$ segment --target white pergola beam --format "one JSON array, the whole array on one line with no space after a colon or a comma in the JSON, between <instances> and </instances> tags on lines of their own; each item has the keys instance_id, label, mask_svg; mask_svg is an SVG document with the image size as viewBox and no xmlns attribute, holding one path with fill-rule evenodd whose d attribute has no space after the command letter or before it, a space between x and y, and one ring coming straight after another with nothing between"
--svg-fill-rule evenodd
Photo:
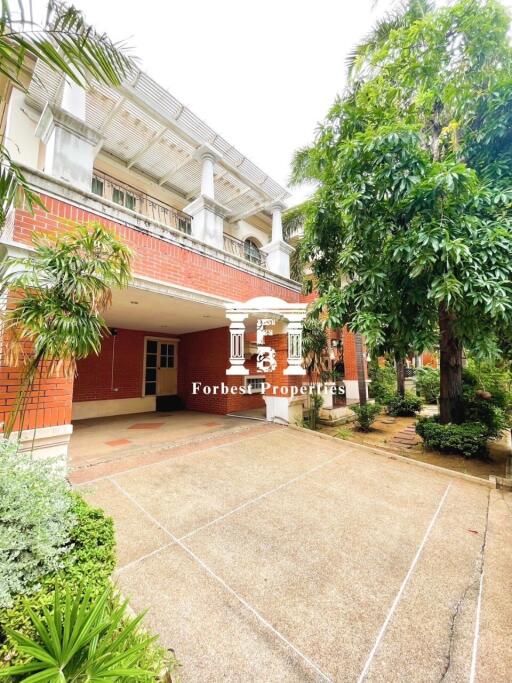
<instances>
[{"instance_id":1,"label":"white pergola beam","mask_svg":"<svg viewBox=\"0 0 512 683\"><path fill-rule=\"evenodd\" d=\"M281 201L285 199L286 195L282 195L280 198L271 200L266 200L250 209L245 210L245 211L233 216L229 216L229 222L236 222L243 219L255 214L269 207L277 201Z\"/></svg>"},{"instance_id":2,"label":"white pergola beam","mask_svg":"<svg viewBox=\"0 0 512 683\"><path fill-rule=\"evenodd\" d=\"M127 168L129 169L149 150L152 146L160 141L169 128L165 127L153 135L151 139L127 162Z\"/></svg>"},{"instance_id":3,"label":"white pergola beam","mask_svg":"<svg viewBox=\"0 0 512 683\"><path fill-rule=\"evenodd\" d=\"M180 170L185 166L192 160L192 156L188 156L187 158L183 160L178 164L176 165L168 172L158 180L158 185L161 186L170 179Z\"/></svg>"}]
</instances>

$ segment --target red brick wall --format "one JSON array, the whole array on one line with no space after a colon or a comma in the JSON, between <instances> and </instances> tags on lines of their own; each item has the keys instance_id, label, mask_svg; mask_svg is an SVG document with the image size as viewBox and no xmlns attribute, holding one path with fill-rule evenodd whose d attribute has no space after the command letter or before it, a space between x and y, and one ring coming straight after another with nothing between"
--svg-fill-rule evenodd
<instances>
[{"instance_id":1,"label":"red brick wall","mask_svg":"<svg viewBox=\"0 0 512 683\"><path fill-rule=\"evenodd\" d=\"M135 273L231 299L244 301L255 296L275 296L290 302L303 300L300 293L183 248L144 234L135 229L103 218L63 201L42 195L47 212L37 209L34 215L23 209L16 209L13 240L27 244L31 244L33 232L54 232L65 229L66 221L86 222L98 220L115 231L133 251L132 267ZM24 424L25 428L35 425L42 427L69 423L71 419L71 400L79 401L128 398L142 395L143 343L144 333L121 329L116 341L116 356L114 384L120 391L112 392L111 379L112 338L105 339L100 357L93 356L78 363L78 373L74 389L72 379L56 378L45 379L39 388L31 394ZM259 395L210 399L190 396L186 382L202 374L205 382L215 378L217 384L228 379L225 374L229 352L229 338L227 328L215 333L207 332L189 335L189 348L184 344L179 351L178 378L180 390L189 408L223 413L263 405ZM4 420L12 408L19 385L20 369L0 367L0 420ZM194 369L193 362L200 364Z\"/></svg>"},{"instance_id":2,"label":"red brick wall","mask_svg":"<svg viewBox=\"0 0 512 683\"><path fill-rule=\"evenodd\" d=\"M132 266L134 273L187 287L230 299L245 301L256 296L273 296L281 298L290 303L305 299L299 293L254 275L242 271L186 249L145 234L135 229L109 220L73 206L65 202L42 195L48 214L37 208L33 217L29 212L19 209L15 211L14 240L31 244L33 230L55 232L62 228L64 219L82 222L98 221L115 231L133 252Z\"/></svg>"},{"instance_id":3,"label":"red brick wall","mask_svg":"<svg viewBox=\"0 0 512 683\"><path fill-rule=\"evenodd\" d=\"M215 386L223 383L228 387L243 386L244 380L243 376L235 377L226 375L226 370L229 366L230 338L228 326L212 330L196 332L182 335L180 345L180 360L178 377L179 387L179 394L187 409L222 414L261 407L265 404L260 394L246 395L206 395L201 392L193 394L192 382L201 382L205 385ZM256 374L255 357L245 362L245 366L251 375Z\"/></svg>"},{"instance_id":4,"label":"red brick wall","mask_svg":"<svg viewBox=\"0 0 512 683\"><path fill-rule=\"evenodd\" d=\"M140 331L117 328L118 332L117 336L107 336L103 339L101 351L98 356L92 355L78 362L73 395L73 402L97 400L135 398L143 396L143 373L145 348L144 337L149 336L163 339L168 338L177 338L178 335L169 334L164 336L150 331ZM112 353L115 344L113 383L112 380ZM178 344L178 374L180 367L179 348Z\"/></svg>"},{"instance_id":5,"label":"red brick wall","mask_svg":"<svg viewBox=\"0 0 512 683\"><path fill-rule=\"evenodd\" d=\"M62 373L49 375L47 365L42 372L42 377L36 377L33 390L29 394L22 420L19 414L14 425L14 430L70 424L71 419L71 399L73 379L64 377ZM18 391L20 386L22 371L21 367L11 367L1 366L0 371L0 432L3 428L3 425L9 418L16 404Z\"/></svg>"}]
</instances>

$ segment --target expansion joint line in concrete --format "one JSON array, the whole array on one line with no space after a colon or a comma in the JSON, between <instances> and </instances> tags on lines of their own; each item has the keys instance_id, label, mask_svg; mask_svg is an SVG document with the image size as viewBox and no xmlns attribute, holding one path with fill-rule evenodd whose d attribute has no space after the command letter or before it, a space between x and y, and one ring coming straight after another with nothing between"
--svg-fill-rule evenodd
<instances>
[{"instance_id":1,"label":"expansion joint line in concrete","mask_svg":"<svg viewBox=\"0 0 512 683\"><path fill-rule=\"evenodd\" d=\"M213 579L218 583L261 623L264 627L272 632L286 647L290 649L311 669L324 681L332 683L332 679L320 669L318 665L303 653L282 634L268 621L244 598L216 573L199 557L181 540L171 532L155 518L128 492L114 479L109 479L119 490L127 498L149 519L163 531L177 545L186 553Z\"/></svg>"},{"instance_id":2,"label":"expansion joint line in concrete","mask_svg":"<svg viewBox=\"0 0 512 683\"><path fill-rule=\"evenodd\" d=\"M480 624L484 571L485 551L487 540L489 517L491 492L489 492L487 506L484 536L480 551L479 575L479 587L477 604L476 609L474 634L472 652L469 683L475 683L477 666L478 648L480 633Z\"/></svg>"},{"instance_id":3,"label":"expansion joint line in concrete","mask_svg":"<svg viewBox=\"0 0 512 683\"><path fill-rule=\"evenodd\" d=\"M440 513L452 484L451 482L447 487L428 526L407 573L392 604L391 605L373 646L369 654L359 677L356 683L363 683L367 676L375 656L378 650L406 587L413 573L420 556Z\"/></svg>"}]
</instances>

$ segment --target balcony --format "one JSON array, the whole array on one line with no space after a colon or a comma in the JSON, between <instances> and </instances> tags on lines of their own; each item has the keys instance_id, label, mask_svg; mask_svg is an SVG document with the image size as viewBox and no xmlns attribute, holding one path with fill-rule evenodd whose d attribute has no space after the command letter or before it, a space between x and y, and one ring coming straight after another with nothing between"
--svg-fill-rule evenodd
<instances>
[{"instance_id":1,"label":"balcony","mask_svg":"<svg viewBox=\"0 0 512 683\"><path fill-rule=\"evenodd\" d=\"M95 171L93 175L91 192L120 206L138 213L152 220L189 235L191 234L191 217L176 208L166 204L143 192L106 174Z\"/></svg>"},{"instance_id":2,"label":"balcony","mask_svg":"<svg viewBox=\"0 0 512 683\"><path fill-rule=\"evenodd\" d=\"M223 239L224 243L223 249L228 253L255 264L266 269L266 256L250 238L242 241L224 233Z\"/></svg>"},{"instance_id":3,"label":"balcony","mask_svg":"<svg viewBox=\"0 0 512 683\"><path fill-rule=\"evenodd\" d=\"M187 235L191 235L191 217L185 213L171 206L166 204L143 192L106 174L95 171L92 180L92 193L130 210L145 216L149 219L163 224L168 227L179 231ZM223 247L226 252L264 268L266 267L266 256L251 239L242 241L224 233Z\"/></svg>"}]
</instances>

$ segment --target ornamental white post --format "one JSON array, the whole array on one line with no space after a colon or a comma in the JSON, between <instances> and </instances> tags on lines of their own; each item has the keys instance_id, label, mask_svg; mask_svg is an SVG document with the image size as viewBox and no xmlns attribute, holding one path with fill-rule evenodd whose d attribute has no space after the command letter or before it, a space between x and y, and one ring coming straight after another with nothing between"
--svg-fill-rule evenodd
<instances>
[{"instance_id":1,"label":"ornamental white post","mask_svg":"<svg viewBox=\"0 0 512 683\"><path fill-rule=\"evenodd\" d=\"M226 375L230 375L241 376L250 374L248 369L244 367L245 358L244 354L245 328L244 320L248 317L246 313L233 313L227 312L226 315L231 322L229 329L230 331L230 366L226 371Z\"/></svg>"},{"instance_id":2,"label":"ornamental white post","mask_svg":"<svg viewBox=\"0 0 512 683\"><path fill-rule=\"evenodd\" d=\"M200 158L202 163L201 176L201 194L213 200L215 191L214 186L214 166L216 157L213 151L203 148L200 154Z\"/></svg>"},{"instance_id":3,"label":"ornamental white post","mask_svg":"<svg viewBox=\"0 0 512 683\"><path fill-rule=\"evenodd\" d=\"M272 242L283 241L282 213L283 207L284 209L284 204L277 202L271 206L272 216Z\"/></svg>"},{"instance_id":4,"label":"ornamental white post","mask_svg":"<svg viewBox=\"0 0 512 683\"><path fill-rule=\"evenodd\" d=\"M272 217L272 241L268 244L262 247L262 251L267 254L267 269L286 278L290 278L290 254L295 250L283 240L282 213L285 206L282 202L277 201L271 205Z\"/></svg>"},{"instance_id":5,"label":"ornamental white post","mask_svg":"<svg viewBox=\"0 0 512 683\"><path fill-rule=\"evenodd\" d=\"M288 334L288 365L282 374L299 376L305 374L305 370L302 366L302 323L306 314L302 312L288 314L288 324L287 328Z\"/></svg>"}]
</instances>

